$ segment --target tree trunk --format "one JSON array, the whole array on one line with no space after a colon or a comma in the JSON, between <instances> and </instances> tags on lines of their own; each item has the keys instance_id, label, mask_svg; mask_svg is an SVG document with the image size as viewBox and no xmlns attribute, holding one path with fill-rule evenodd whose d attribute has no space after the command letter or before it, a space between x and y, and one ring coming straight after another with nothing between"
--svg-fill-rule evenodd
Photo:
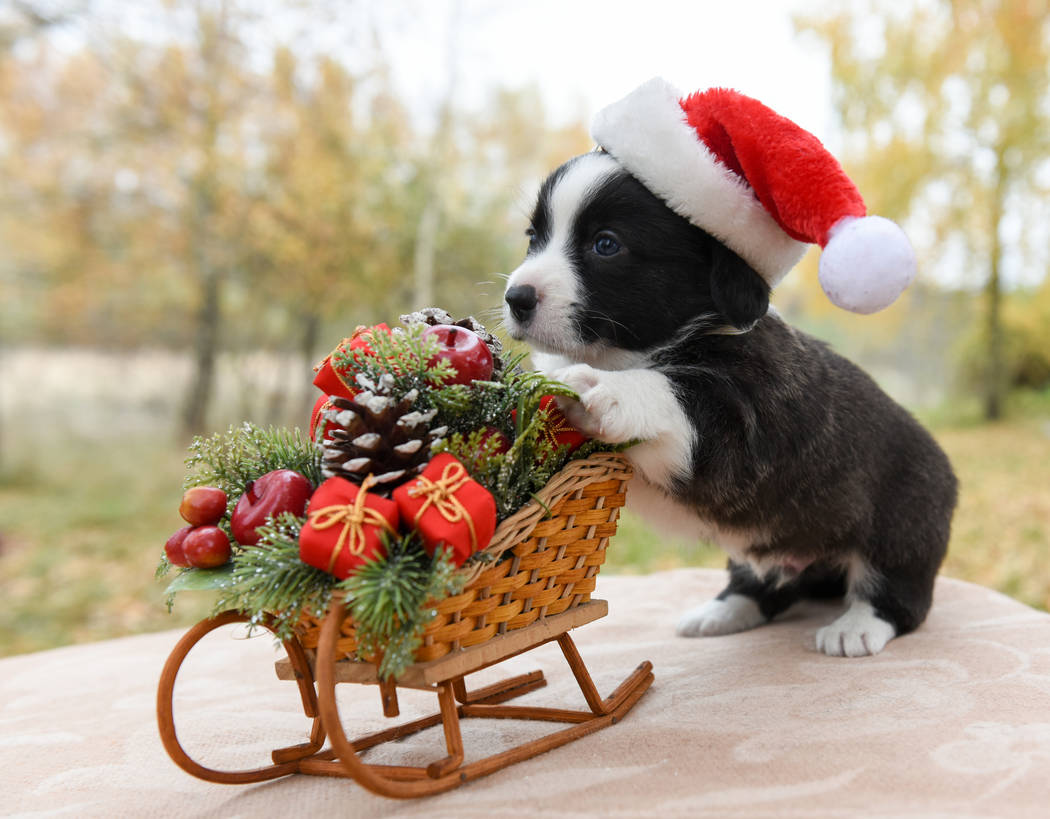
<instances>
[{"instance_id":1,"label":"tree trunk","mask_svg":"<svg viewBox=\"0 0 1050 819\"><path fill-rule=\"evenodd\" d=\"M989 276L985 288L985 321L987 348L984 405L984 417L988 422L1002 419L1007 380L1005 370L1003 330L1001 316L1002 293L1000 272L1002 248L1000 234L1000 228L1003 216L1006 191L1006 173L1003 156L1005 151L1000 150L997 159L996 185L993 195L991 207Z\"/></svg>"},{"instance_id":2,"label":"tree trunk","mask_svg":"<svg viewBox=\"0 0 1050 819\"><path fill-rule=\"evenodd\" d=\"M317 361L317 348L320 335L321 323L320 315L315 311L311 311L303 316L302 333L300 337L300 352L301 370L296 381L297 389L302 385L298 400L293 405L302 409L299 414L301 418L309 418L318 393L311 385L313 368ZM298 424L303 425L300 420Z\"/></svg>"},{"instance_id":3,"label":"tree trunk","mask_svg":"<svg viewBox=\"0 0 1050 819\"><path fill-rule=\"evenodd\" d=\"M227 8L223 2L214 15L202 6L196 10L201 58L214 80L208 85L206 103L201 110L201 135L197 147L201 154L201 165L190 182L187 219L191 263L199 285L200 302L196 317L194 343L194 375L183 407L181 433L185 437L204 431L213 393L221 316L222 269L217 259L218 246L214 239L214 222L218 208L217 171L220 163L217 156L218 132L223 116L217 85L225 67L223 41L227 28Z\"/></svg>"},{"instance_id":4,"label":"tree trunk","mask_svg":"<svg viewBox=\"0 0 1050 819\"><path fill-rule=\"evenodd\" d=\"M427 197L417 229L414 253L414 291L413 296L416 309L433 305L435 257L438 231L439 207L436 197L432 196L432 191L428 190Z\"/></svg>"},{"instance_id":5,"label":"tree trunk","mask_svg":"<svg viewBox=\"0 0 1050 819\"><path fill-rule=\"evenodd\" d=\"M194 374L185 402L182 415L181 432L184 438L200 433L205 429L208 409L212 400L217 355L220 315L220 276L216 270L210 269L203 273L201 285L201 303L198 310L195 323L196 328L193 347Z\"/></svg>"}]
</instances>

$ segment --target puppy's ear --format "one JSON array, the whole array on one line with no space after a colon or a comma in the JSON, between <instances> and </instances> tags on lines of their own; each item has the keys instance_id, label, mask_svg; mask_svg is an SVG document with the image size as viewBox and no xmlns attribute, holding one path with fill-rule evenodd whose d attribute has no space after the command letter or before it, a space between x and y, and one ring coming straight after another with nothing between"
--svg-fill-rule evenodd
<instances>
[{"instance_id":1,"label":"puppy's ear","mask_svg":"<svg viewBox=\"0 0 1050 819\"><path fill-rule=\"evenodd\" d=\"M733 326L742 329L749 328L768 311L770 289L767 283L736 253L723 246L716 251L711 267L710 285L712 298L717 309Z\"/></svg>"}]
</instances>

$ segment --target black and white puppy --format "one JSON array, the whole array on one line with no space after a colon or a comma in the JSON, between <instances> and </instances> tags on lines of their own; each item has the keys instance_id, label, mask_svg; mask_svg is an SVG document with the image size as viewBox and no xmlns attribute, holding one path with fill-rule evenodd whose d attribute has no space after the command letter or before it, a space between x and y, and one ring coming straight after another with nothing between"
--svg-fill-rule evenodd
<instances>
[{"instance_id":1,"label":"black and white puppy","mask_svg":"<svg viewBox=\"0 0 1050 819\"><path fill-rule=\"evenodd\" d=\"M525 261L509 276L504 309L509 334L533 346L535 366L574 388L580 399L565 406L571 421L588 434L611 443L642 441L625 451L636 471L627 504L653 521L717 544L729 554L729 583L717 598L687 612L677 626L680 636L726 635L766 623L801 598L845 596L849 606L837 620L816 632L817 649L831 656L876 655L892 638L918 628L930 609L934 579L946 551L958 487L950 463L929 434L858 368L815 339L787 325L769 305L769 286L734 252L669 208L606 153L598 151L573 159L552 173L542 185L528 232L530 243Z\"/></svg>"}]
</instances>

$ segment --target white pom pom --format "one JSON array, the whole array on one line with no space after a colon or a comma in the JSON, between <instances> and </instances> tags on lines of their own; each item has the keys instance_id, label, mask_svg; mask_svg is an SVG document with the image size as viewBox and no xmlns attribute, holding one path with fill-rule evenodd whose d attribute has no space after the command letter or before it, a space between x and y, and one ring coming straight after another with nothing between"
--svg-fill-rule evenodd
<instances>
[{"instance_id":1,"label":"white pom pom","mask_svg":"<svg viewBox=\"0 0 1050 819\"><path fill-rule=\"evenodd\" d=\"M819 265L819 280L824 291L832 302L838 306L856 313L867 314L876 312L890 305L912 281L916 273L916 262L913 250L905 234L895 222L878 216L844 217L829 232L830 238L823 251Z\"/></svg>"}]
</instances>

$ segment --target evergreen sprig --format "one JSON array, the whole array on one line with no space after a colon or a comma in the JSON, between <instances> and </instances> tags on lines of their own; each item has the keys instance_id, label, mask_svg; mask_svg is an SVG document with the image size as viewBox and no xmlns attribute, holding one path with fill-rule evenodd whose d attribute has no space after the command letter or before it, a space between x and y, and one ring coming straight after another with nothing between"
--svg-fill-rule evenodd
<instances>
[{"instance_id":1,"label":"evergreen sprig","mask_svg":"<svg viewBox=\"0 0 1050 819\"><path fill-rule=\"evenodd\" d=\"M451 432L468 433L486 427L496 428L513 440L535 414L543 397L548 395L576 397L574 393L565 385L537 372L523 371L520 366L524 353L508 359L502 381L476 381L469 385L451 385L435 390L431 397L432 405L438 408L440 423L448 426ZM512 412L518 417L516 422L512 417Z\"/></svg>"},{"instance_id":2,"label":"evergreen sprig","mask_svg":"<svg viewBox=\"0 0 1050 819\"><path fill-rule=\"evenodd\" d=\"M352 381L360 373L376 384L386 374L394 379L390 394L399 399L414 389L419 391L417 406L421 409L431 408L430 398L435 387L456 374L448 360L438 357L439 341L431 335L424 335L425 325L414 325L404 329L397 328L391 332L376 331L371 333L368 340L369 349L338 348L332 355L332 365Z\"/></svg>"},{"instance_id":3,"label":"evergreen sprig","mask_svg":"<svg viewBox=\"0 0 1050 819\"><path fill-rule=\"evenodd\" d=\"M320 617L327 609L332 589L337 581L333 576L305 563L300 559L298 537L305 519L286 512L258 529L261 538L257 545L243 550L234 555L231 585L223 590L215 606L216 613L229 609L236 609L250 615L250 623L258 624L266 614L273 618L275 631L280 639L288 639L304 612Z\"/></svg>"},{"instance_id":4,"label":"evergreen sprig","mask_svg":"<svg viewBox=\"0 0 1050 819\"><path fill-rule=\"evenodd\" d=\"M550 422L550 413L539 406L545 396L576 396L567 386L540 373L523 371L514 367L517 359L502 383L476 382L471 386L477 398L463 415L441 418L455 432L438 447L438 451L447 451L463 463L468 472L495 497L499 520L506 518L531 499L570 458L584 457L597 449L607 449L608 445L589 442L572 453L567 446L559 446L544 432ZM498 439L491 434L492 427L504 433L511 446L506 453L497 453Z\"/></svg>"},{"instance_id":5,"label":"evergreen sprig","mask_svg":"<svg viewBox=\"0 0 1050 819\"><path fill-rule=\"evenodd\" d=\"M291 469L304 475L315 487L322 481L320 451L299 430L276 427L262 428L247 421L238 426L232 426L224 433L216 433L209 437L196 436L190 444L186 464L189 471L184 481L184 488L200 485L211 485L223 489L234 503L249 482L275 469Z\"/></svg>"},{"instance_id":6,"label":"evergreen sprig","mask_svg":"<svg viewBox=\"0 0 1050 819\"><path fill-rule=\"evenodd\" d=\"M441 600L462 590L463 578L446 550L438 550L432 558L423 549L419 538L413 533L388 540L386 554L366 562L350 577L337 585L347 592L348 609L355 622L359 655L378 659L378 674L386 679L398 676L414 659L414 655L421 642L423 632L437 612L426 603Z\"/></svg>"}]
</instances>

